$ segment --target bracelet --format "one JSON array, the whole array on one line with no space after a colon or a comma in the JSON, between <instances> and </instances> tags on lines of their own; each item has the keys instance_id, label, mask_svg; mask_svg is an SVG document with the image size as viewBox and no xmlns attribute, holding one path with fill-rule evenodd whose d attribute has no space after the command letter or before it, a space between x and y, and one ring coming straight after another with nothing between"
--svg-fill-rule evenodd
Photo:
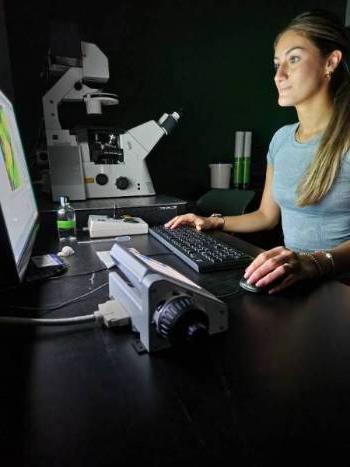
<instances>
[{"instance_id":1,"label":"bracelet","mask_svg":"<svg viewBox=\"0 0 350 467\"><path fill-rule=\"evenodd\" d=\"M224 230L225 224L225 217L224 216L222 217L223 221L222 225L220 227L221 230Z\"/></svg>"},{"instance_id":2,"label":"bracelet","mask_svg":"<svg viewBox=\"0 0 350 467\"><path fill-rule=\"evenodd\" d=\"M300 252L299 255L301 256L305 256L311 259L314 264L315 265L318 272L319 276L322 276L324 273L324 271L319 260L315 257L313 253L309 252Z\"/></svg>"},{"instance_id":3,"label":"bracelet","mask_svg":"<svg viewBox=\"0 0 350 467\"><path fill-rule=\"evenodd\" d=\"M326 275L330 277L334 276L336 271L334 259L332 253L329 251L321 250L319 251L314 252L317 253L322 253L329 262L330 268L331 269L327 271Z\"/></svg>"},{"instance_id":4,"label":"bracelet","mask_svg":"<svg viewBox=\"0 0 350 467\"><path fill-rule=\"evenodd\" d=\"M317 268L318 272L320 276L324 276L331 277L335 275L335 264L333 256L329 251L321 250L312 253L310 252L303 252L299 253L300 255L309 257L313 262ZM328 265L325 269L322 265L322 264L317 257L316 254L318 254L320 253L330 262L328 263L330 267L329 269Z\"/></svg>"},{"instance_id":5,"label":"bracelet","mask_svg":"<svg viewBox=\"0 0 350 467\"><path fill-rule=\"evenodd\" d=\"M225 225L225 218L222 214L218 213L214 213L209 216L211 217L216 217L221 218L223 219L223 223L218 227L219 230L223 230Z\"/></svg>"}]
</instances>

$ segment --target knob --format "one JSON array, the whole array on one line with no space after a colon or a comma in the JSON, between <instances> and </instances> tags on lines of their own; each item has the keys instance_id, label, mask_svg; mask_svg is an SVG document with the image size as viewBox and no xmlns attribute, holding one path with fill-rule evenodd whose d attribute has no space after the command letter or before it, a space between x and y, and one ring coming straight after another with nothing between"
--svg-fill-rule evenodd
<instances>
[{"instance_id":1,"label":"knob","mask_svg":"<svg viewBox=\"0 0 350 467\"><path fill-rule=\"evenodd\" d=\"M127 189L129 185L129 181L128 178L124 177L120 177L116 179L116 185L118 189L123 190Z\"/></svg>"},{"instance_id":2,"label":"knob","mask_svg":"<svg viewBox=\"0 0 350 467\"><path fill-rule=\"evenodd\" d=\"M174 345L179 345L187 343L192 343L202 341L208 336L209 322L207 314L202 310L195 306L191 297L187 296L177 296L171 300L160 305L155 312L157 316L154 321L156 323L157 331L164 337L168 339Z\"/></svg>"},{"instance_id":3,"label":"knob","mask_svg":"<svg viewBox=\"0 0 350 467\"><path fill-rule=\"evenodd\" d=\"M108 182L108 176L105 174L104 174L101 173L96 176L96 183L100 185L106 185Z\"/></svg>"}]
</instances>

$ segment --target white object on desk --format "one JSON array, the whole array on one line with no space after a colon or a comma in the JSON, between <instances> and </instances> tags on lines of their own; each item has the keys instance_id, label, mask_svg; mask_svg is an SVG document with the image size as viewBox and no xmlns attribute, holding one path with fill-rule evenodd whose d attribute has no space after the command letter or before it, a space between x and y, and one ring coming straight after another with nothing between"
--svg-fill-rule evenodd
<instances>
[{"instance_id":1,"label":"white object on desk","mask_svg":"<svg viewBox=\"0 0 350 467\"><path fill-rule=\"evenodd\" d=\"M60 250L57 254L57 256L62 257L67 257L71 256L75 254L75 251L69 246L64 246L61 251Z\"/></svg>"},{"instance_id":2,"label":"white object on desk","mask_svg":"<svg viewBox=\"0 0 350 467\"><path fill-rule=\"evenodd\" d=\"M111 256L109 251L97 251L96 253L99 258L104 264L107 268L108 269L115 266L115 262Z\"/></svg>"},{"instance_id":3,"label":"white object on desk","mask_svg":"<svg viewBox=\"0 0 350 467\"><path fill-rule=\"evenodd\" d=\"M140 218L136 217L120 219L111 218L107 216L101 215L90 215L88 221L88 226L90 238L111 237L122 235L126 235L143 234L148 233L148 224Z\"/></svg>"}]
</instances>

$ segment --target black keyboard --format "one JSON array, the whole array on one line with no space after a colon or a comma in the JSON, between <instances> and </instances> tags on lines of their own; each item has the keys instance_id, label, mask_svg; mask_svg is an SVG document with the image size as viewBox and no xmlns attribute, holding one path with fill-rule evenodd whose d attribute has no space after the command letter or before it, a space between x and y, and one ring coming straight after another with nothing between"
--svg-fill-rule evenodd
<instances>
[{"instance_id":1,"label":"black keyboard","mask_svg":"<svg viewBox=\"0 0 350 467\"><path fill-rule=\"evenodd\" d=\"M149 233L174 253L191 267L199 272L204 272L242 268L249 264L253 258L247 254L208 234L189 227L183 226L173 229L168 229L161 225L149 228Z\"/></svg>"}]
</instances>

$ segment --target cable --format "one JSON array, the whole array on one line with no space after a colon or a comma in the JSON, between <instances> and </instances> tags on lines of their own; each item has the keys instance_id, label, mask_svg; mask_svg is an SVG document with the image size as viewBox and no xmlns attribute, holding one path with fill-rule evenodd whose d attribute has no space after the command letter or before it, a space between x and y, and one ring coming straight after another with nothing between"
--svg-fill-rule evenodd
<instances>
[{"instance_id":1,"label":"cable","mask_svg":"<svg viewBox=\"0 0 350 467\"><path fill-rule=\"evenodd\" d=\"M79 277L87 275L92 275L103 271L107 271L107 267L104 267L99 269L91 271L88 271L80 273L68 275L64 274L58 276L48 277L44 280L44 282L56 280L66 278L72 278ZM22 284L9 286L6 288L0 289L0 295L9 291L13 290L18 289L23 286L33 286L33 285L37 286L38 282L42 282L43 281L29 281L27 282L23 282Z\"/></svg>"},{"instance_id":2,"label":"cable","mask_svg":"<svg viewBox=\"0 0 350 467\"><path fill-rule=\"evenodd\" d=\"M75 324L79 324L87 322L95 321L97 318L94 314L89 315L81 316L69 318L51 319L35 318L10 317L8 316L4 317L0 317L0 324L9 324L32 325L62 325Z\"/></svg>"},{"instance_id":3,"label":"cable","mask_svg":"<svg viewBox=\"0 0 350 467\"><path fill-rule=\"evenodd\" d=\"M20 317L12 317L8 316L0 317L0 324L28 325L35 326L39 325L50 326L74 325L97 321L95 322L100 323L109 328L117 326L124 326L130 324L130 315L126 309L121 304L115 300L108 300L106 303L99 305L99 310L89 315L84 315L76 317L52 319Z\"/></svg>"},{"instance_id":4,"label":"cable","mask_svg":"<svg viewBox=\"0 0 350 467\"><path fill-rule=\"evenodd\" d=\"M28 311L55 311L69 305L81 300L89 296L105 287L110 283L106 282L94 289L79 296L59 304L49 305L45 307L35 307L15 305L7 305L8 308L19 310Z\"/></svg>"},{"instance_id":5,"label":"cable","mask_svg":"<svg viewBox=\"0 0 350 467\"><path fill-rule=\"evenodd\" d=\"M107 271L107 268L105 267L92 271L88 271L80 273L68 275L62 274L64 275L54 276L47 279L48 280L56 280L66 278L70 278L79 277L87 275L93 274L104 271Z\"/></svg>"},{"instance_id":6,"label":"cable","mask_svg":"<svg viewBox=\"0 0 350 467\"><path fill-rule=\"evenodd\" d=\"M219 299L221 299L229 297L236 295L236 296L244 294L243 293L243 291L239 290L235 290L235 291L222 295L217 295L215 296Z\"/></svg>"}]
</instances>

